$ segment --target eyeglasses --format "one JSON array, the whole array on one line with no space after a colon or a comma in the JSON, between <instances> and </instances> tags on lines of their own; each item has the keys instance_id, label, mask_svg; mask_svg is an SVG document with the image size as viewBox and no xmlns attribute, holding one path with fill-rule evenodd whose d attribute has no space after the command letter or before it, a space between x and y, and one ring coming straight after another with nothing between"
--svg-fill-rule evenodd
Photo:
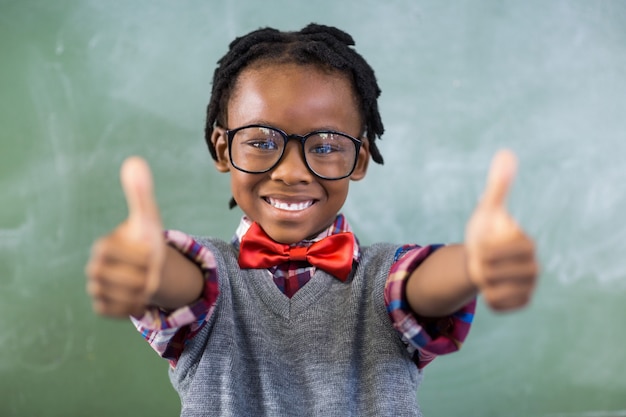
<instances>
[{"instance_id":1,"label":"eyeglasses","mask_svg":"<svg viewBox=\"0 0 626 417\"><path fill-rule=\"evenodd\" d=\"M314 131L305 135L288 134L279 129L267 126L254 124L225 131L228 139L230 161L235 168L243 172L255 174L267 172L273 169L281 160L285 150L287 142L292 139L298 140L302 146L303 158L308 169L314 174L322 179L335 180L345 178L351 175L355 168L359 151L362 143L360 140L343 133L327 130Z\"/></svg>"}]
</instances>

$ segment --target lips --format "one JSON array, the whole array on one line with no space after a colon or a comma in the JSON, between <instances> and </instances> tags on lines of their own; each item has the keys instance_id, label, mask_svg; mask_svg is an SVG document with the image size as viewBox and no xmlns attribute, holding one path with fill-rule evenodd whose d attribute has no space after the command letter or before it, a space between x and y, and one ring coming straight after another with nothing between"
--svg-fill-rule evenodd
<instances>
[{"instance_id":1,"label":"lips","mask_svg":"<svg viewBox=\"0 0 626 417\"><path fill-rule=\"evenodd\" d=\"M306 209L313 205L315 201L311 199L310 200L296 201L290 201L273 198L270 197L265 199L270 205L278 209L288 211L301 211Z\"/></svg>"}]
</instances>

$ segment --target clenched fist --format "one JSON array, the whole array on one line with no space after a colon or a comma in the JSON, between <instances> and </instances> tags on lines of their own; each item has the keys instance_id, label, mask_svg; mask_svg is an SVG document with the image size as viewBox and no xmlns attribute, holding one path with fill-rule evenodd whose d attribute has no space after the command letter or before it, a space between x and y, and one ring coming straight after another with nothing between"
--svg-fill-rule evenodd
<instances>
[{"instance_id":1,"label":"clenched fist","mask_svg":"<svg viewBox=\"0 0 626 417\"><path fill-rule=\"evenodd\" d=\"M515 156L509 151L500 151L494 156L488 177L485 191L466 227L465 241L467 268L470 280L480 291L487 305L498 311L504 311L522 307L528 303L535 287L538 271L538 265L536 260L534 244L508 212L505 206L506 197L516 172L517 162Z\"/></svg>"},{"instance_id":2,"label":"clenched fist","mask_svg":"<svg viewBox=\"0 0 626 417\"><path fill-rule=\"evenodd\" d=\"M134 157L126 160L121 169L121 181L129 211L128 218L109 234L97 240L93 246L90 258L86 266L87 284L87 292L91 295L94 309L99 314L114 317L125 317L129 315L140 317L159 287L165 256L166 247L163 235L159 211L154 197L151 173L146 162L139 158Z\"/></svg>"}]
</instances>

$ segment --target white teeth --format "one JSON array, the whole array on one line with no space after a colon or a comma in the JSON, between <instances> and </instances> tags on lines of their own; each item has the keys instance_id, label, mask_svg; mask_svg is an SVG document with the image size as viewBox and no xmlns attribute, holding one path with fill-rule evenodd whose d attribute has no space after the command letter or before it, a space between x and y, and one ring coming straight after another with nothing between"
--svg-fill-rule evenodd
<instances>
[{"instance_id":1,"label":"white teeth","mask_svg":"<svg viewBox=\"0 0 626 417\"><path fill-rule=\"evenodd\" d=\"M309 207L313 204L313 200L311 200L295 203L290 203L278 200L272 198L268 198L268 202L274 207L282 210L291 211L298 211L303 210Z\"/></svg>"}]
</instances>

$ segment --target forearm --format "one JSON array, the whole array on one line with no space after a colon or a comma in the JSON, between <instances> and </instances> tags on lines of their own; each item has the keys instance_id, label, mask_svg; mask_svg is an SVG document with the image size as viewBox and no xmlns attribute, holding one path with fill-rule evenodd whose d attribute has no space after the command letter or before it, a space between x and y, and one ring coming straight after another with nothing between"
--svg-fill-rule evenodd
<instances>
[{"instance_id":1,"label":"forearm","mask_svg":"<svg viewBox=\"0 0 626 417\"><path fill-rule=\"evenodd\" d=\"M406 296L409 304L414 312L423 317L440 317L448 315L458 310L466 304L477 295L478 290L470 281L467 272L464 245L457 244L443 247L431 254L409 277L406 286Z\"/></svg>"},{"instance_id":2,"label":"forearm","mask_svg":"<svg viewBox=\"0 0 626 417\"><path fill-rule=\"evenodd\" d=\"M200 297L203 289L204 281L201 269L178 250L173 248L168 245L166 251L164 264L159 288L152 298L151 303L166 310L173 310L192 303Z\"/></svg>"}]
</instances>

